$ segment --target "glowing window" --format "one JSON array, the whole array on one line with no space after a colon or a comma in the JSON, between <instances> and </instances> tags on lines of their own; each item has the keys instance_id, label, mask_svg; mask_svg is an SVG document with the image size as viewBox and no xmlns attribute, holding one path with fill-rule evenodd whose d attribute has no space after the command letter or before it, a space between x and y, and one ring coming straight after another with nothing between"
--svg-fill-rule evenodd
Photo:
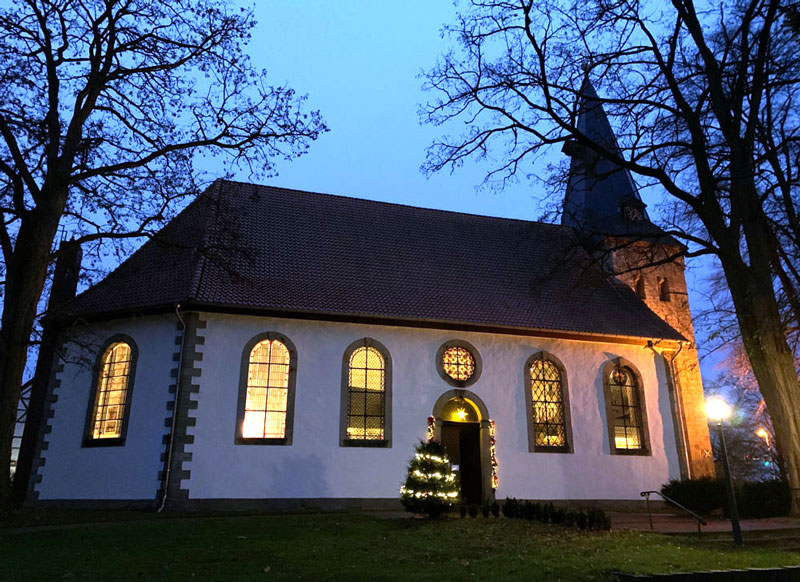
<instances>
[{"instance_id":1,"label":"glowing window","mask_svg":"<svg viewBox=\"0 0 800 582\"><path fill-rule=\"evenodd\" d=\"M350 440L381 441L385 440L385 387L386 367L383 355L373 347L362 346L354 350L350 356L348 370L348 398L346 439Z\"/></svg>"},{"instance_id":2,"label":"glowing window","mask_svg":"<svg viewBox=\"0 0 800 582\"><path fill-rule=\"evenodd\" d=\"M123 437L123 425L131 372L132 353L130 344L123 342L117 342L111 344L102 355L101 359L95 398L93 408L91 427L89 433L89 439L95 440L110 439L117 439Z\"/></svg>"},{"instance_id":3,"label":"glowing window","mask_svg":"<svg viewBox=\"0 0 800 582\"><path fill-rule=\"evenodd\" d=\"M555 363L541 356L532 362L529 369L532 411L534 427L534 446L539 447L567 447L567 442L564 403L561 372Z\"/></svg>"},{"instance_id":4,"label":"glowing window","mask_svg":"<svg viewBox=\"0 0 800 582\"><path fill-rule=\"evenodd\" d=\"M290 353L286 346L281 341L267 339L256 344L250 353L247 378L246 396L242 429L242 439L283 439L286 435L286 422L289 391Z\"/></svg>"},{"instance_id":5,"label":"glowing window","mask_svg":"<svg viewBox=\"0 0 800 582\"><path fill-rule=\"evenodd\" d=\"M473 375L475 371L475 359L471 352L462 346L453 346L446 349L442 355L442 368L447 375L454 380L463 382L469 380Z\"/></svg>"},{"instance_id":6,"label":"glowing window","mask_svg":"<svg viewBox=\"0 0 800 582\"><path fill-rule=\"evenodd\" d=\"M636 451L645 449L645 445L643 437L644 427L636 377L630 368L622 366L617 366L611 369L608 381L609 395L612 421L614 446L618 450Z\"/></svg>"},{"instance_id":7,"label":"glowing window","mask_svg":"<svg viewBox=\"0 0 800 582\"><path fill-rule=\"evenodd\" d=\"M446 402L442 408L441 415L443 420L454 422L477 422L481 420L479 412L471 402L463 398L456 397Z\"/></svg>"}]
</instances>

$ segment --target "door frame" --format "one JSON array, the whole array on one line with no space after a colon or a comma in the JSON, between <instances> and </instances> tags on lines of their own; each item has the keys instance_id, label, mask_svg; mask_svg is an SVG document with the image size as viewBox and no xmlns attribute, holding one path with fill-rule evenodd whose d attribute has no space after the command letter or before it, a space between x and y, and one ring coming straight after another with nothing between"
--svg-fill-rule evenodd
<instances>
[{"instance_id":1,"label":"door frame","mask_svg":"<svg viewBox=\"0 0 800 582\"><path fill-rule=\"evenodd\" d=\"M459 398L469 401L477 410L480 416L479 422L480 426L480 457L482 492L482 504L492 504L495 500L495 491L492 486L491 444L490 429L491 422L487 407L477 394L465 389L451 389L440 395L433 407L432 416L434 420L433 440L441 443L442 411L444 406L450 399Z\"/></svg>"}]
</instances>

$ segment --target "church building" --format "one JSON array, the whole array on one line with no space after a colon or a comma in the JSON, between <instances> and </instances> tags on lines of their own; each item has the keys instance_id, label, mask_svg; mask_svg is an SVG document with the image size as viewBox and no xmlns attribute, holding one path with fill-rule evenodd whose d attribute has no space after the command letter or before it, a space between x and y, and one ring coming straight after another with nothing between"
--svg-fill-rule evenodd
<instances>
[{"instance_id":1,"label":"church building","mask_svg":"<svg viewBox=\"0 0 800 582\"><path fill-rule=\"evenodd\" d=\"M458 474L463 502L479 504L507 497L580 503L628 503L672 478L701 476L713 472L703 396L679 243L651 222L630 174L573 141L563 148L572 161L561 225L496 218L219 180L106 278L65 304L27 494L31 504L164 507L170 509L395 508L415 444L427 439L443 442ZM590 86L581 104L580 131L617 148L613 132Z\"/></svg>"}]
</instances>

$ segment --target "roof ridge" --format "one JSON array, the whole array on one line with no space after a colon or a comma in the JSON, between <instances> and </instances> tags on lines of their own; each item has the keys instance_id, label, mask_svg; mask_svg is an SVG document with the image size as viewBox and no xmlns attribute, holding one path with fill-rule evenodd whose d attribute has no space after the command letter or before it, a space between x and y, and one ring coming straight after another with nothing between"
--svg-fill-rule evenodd
<instances>
[{"instance_id":1,"label":"roof ridge","mask_svg":"<svg viewBox=\"0 0 800 582\"><path fill-rule=\"evenodd\" d=\"M364 203L378 205L403 208L453 215L482 218L507 222L515 222L542 225L559 229L571 228L560 224L542 221L494 216L418 206L393 202L389 202L356 197L344 195L310 191L263 184L257 184L224 178L219 178L214 182L226 182L231 184L252 186L286 192L292 192L309 195L342 199Z\"/></svg>"}]
</instances>

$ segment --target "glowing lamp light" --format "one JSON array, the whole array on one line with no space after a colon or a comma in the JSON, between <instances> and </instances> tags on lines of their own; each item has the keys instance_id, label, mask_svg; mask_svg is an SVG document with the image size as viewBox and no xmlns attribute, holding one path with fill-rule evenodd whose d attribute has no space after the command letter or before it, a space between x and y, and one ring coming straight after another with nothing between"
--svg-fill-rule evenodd
<instances>
[{"instance_id":1,"label":"glowing lamp light","mask_svg":"<svg viewBox=\"0 0 800 582\"><path fill-rule=\"evenodd\" d=\"M734 491L733 481L731 475L725 438L723 421L731 416L732 410L730 406L725 400L718 396L713 396L706 401L707 416L711 419L717 422L717 427L719 435L720 455L722 461L728 498L729 514L735 546L741 546L743 542L742 540L741 529Z\"/></svg>"},{"instance_id":2,"label":"glowing lamp light","mask_svg":"<svg viewBox=\"0 0 800 582\"><path fill-rule=\"evenodd\" d=\"M706 409L708 418L720 423L731 416L732 410L729 404L725 400L718 396L713 396L706 401Z\"/></svg>"},{"instance_id":3,"label":"glowing lamp light","mask_svg":"<svg viewBox=\"0 0 800 582\"><path fill-rule=\"evenodd\" d=\"M764 427L760 427L756 432L755 435L765 440L764 441L768 447L769 445L769 440L770 438L769 434Z\"/></svg>"},{"instance_id":4,"label":"glowing lamp light","mask_svg":"<svg viewBox=\"0 0 800 582\"><path fill-rule=\"evenodd\" d=\"M455 415L458 419L458 420L462 422L466 421L468 414L468 413L465 408L460 408L456 411Z\"/></svg>"}]
</instances>

